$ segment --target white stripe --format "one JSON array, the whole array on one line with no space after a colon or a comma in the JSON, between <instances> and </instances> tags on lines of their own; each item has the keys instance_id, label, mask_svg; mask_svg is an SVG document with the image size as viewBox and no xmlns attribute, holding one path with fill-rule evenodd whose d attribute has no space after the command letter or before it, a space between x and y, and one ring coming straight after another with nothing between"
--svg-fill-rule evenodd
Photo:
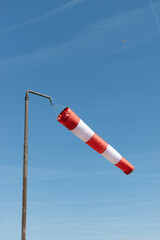
<instances>
[{"instance_id":1,"label":"white stripe","mask_svg":"<svg viewBox=\"0 0 160 240\"><path fill-rule=\"evenodd\" d=\"M80 120L77 126L72 130L70 131L73 133L83 141L86 142L92 137L94 133L92 129L90 128L80 119Z\"/></svg>"},{"instance_id":2,"label":"white stripe","mask_svg":"<svg viewBox=\"0 0 160 240\"><path fill-rule=\"evenodd\" d=\"M116 164L120 161L122 157L113 147L108 144L108 147L107 148L101 155L107 159L114 164Z\"/></svg>"}]
</instances>

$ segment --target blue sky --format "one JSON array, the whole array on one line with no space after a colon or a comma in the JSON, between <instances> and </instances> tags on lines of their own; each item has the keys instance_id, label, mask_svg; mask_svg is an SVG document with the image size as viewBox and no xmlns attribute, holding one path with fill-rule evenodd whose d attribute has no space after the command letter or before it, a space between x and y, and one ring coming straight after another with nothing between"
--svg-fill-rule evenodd
<instances>
[{"instance_id":1,"label":"blue sky","mask_svg":"<svg viewBox=\"0 0 160 240\"><path fill-rule=\"evenodd\" d=\"M56 106L68 106L73 110L99 135L117 150L135 166L135 171L127 176L117 168L82 142L56 121L56 115L48 100L32 95L29 100L29 129L28 186L27 227L27 239L34 240L50 239L63 240L101 240L105 239L116 240L141 240L160 239L160 190L160 166L159 87L160 67L160 0L125 0L117 1L93 0L25 1L16 1L2 0L0 11L0 58L1 116L0 120L1 130L0 138L1 150L0 173L0 190L1 194L0 203L0 239L21 239L21 211L24 123L24 101L25 91L29 89L43 93L51 96Z\"/></svg>"}]
</instances>

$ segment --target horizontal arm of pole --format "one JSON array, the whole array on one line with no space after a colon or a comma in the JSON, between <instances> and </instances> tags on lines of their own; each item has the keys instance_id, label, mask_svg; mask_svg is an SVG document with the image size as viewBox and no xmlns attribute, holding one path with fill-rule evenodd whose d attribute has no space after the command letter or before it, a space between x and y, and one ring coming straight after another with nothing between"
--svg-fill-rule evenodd
<instances>
[{"instance_id":1,"label":"horizontal arm of pole","mask_svg":"<svg viewBox=\"0 0 160 240\"><path fill-rule=\"evenodd\" d=\"M49 96L36 92L31 90L27 90L26 93L26 98L28 98L28 93L31 93L42 97L47 98L49 99L51 104L53 105L52 98Z\"/></svg>"}]
</instances>

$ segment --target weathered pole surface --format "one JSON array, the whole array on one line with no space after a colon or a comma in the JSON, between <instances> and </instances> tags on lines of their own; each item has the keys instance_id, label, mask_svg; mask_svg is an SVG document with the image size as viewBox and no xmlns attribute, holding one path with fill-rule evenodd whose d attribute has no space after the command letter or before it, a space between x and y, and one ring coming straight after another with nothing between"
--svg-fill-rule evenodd
<instances>
[{"instance_id":1,"label":"weathered pole surface","mask_svg":"<svg viewBox=\"0 0 160 240\"><path fill-rule=\"evenodd\" d=\"M27 173L28 155L28 103L29 97L28 99L28 94L26 94L25 101L25 116L24 133L24 147L23 164L23 189L22 206L22 240L26 240L26 219L27 201Z\"/></svg>"},{"instance_id":2,"label":"weathered pole surface","mask_svg":"<svg viewBox=\"0 0 160 240\"><path fill-rule=\"evenodd\" d=\"M26 90L25 103L25 115L24 132L24 145L23 162L23 184L22 201L22 229L21 233L22 235L21 239L24 240L26 240L26 222L27 204L27 174L28 156L28 99L29 101L28 93L31 93L39 96L44 97L49 99L51 104L53 105L51 97L34 91L28 90L27 92Z\"/></svg>"}]
</instances>

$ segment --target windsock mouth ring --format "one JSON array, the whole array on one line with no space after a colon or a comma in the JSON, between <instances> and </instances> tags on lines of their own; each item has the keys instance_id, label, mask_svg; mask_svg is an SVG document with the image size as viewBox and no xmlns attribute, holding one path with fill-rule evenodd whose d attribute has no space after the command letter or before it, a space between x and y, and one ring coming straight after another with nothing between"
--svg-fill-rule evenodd
<instances>
[{"instance_id":1,"label":"windsock mouth ring","mask_svg":"<svg viewBox=\"0 0 160 240\"><path fill-rule=\"evenodd\" d=\"M80 118L68 107L66 107L58 116L57 120L63 125L70 130L73 130L78 124L80 120Z\"/></svg>"},{"instance_id":2,"label":"windsock mouth ring","mask_svg":"<svg viewBox=\"0 0 160 240\"><path fill-rule=\"evenodd\" d=\"M57 118L57 119L61 124L61 120L63 123L63 118L64 118L67 111L68 111L68 107L65 108L65 109L61 111Z\"/></svg>"}]
</instances>

